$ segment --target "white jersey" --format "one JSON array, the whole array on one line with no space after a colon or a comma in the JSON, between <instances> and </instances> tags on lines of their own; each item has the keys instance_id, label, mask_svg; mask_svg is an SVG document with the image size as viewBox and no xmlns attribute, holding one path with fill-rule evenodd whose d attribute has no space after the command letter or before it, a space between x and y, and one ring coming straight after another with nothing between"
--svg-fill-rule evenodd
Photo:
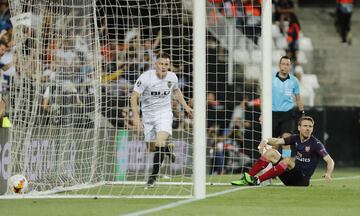
<instances>
[{"instance_id":1,"label":"white jersey","mask_svg":"<svg viewBox=\"0 0 360 216\"><path fill-rule=\"evenodd\" d=\"M169 111L170 113L172 110L172 104L171 106L172 98L172 92L178 88L178 79L175 73L171 72L167 72L167 75L163 79L159 79L156 74L156 70L148 70L143 73L137 80L134 87L134 91L138 92L142 96L140 97L141 103L141 110L145 115L160 111L163 112Z\"/></svg>"}]
</instances>

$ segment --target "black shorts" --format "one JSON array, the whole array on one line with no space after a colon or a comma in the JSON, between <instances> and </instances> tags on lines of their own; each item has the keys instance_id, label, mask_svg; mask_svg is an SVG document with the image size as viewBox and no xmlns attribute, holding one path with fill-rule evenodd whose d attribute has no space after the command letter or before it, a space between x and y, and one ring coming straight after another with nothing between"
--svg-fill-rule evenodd
<instances>
[{"instance_id":1,"label":"black shorts","mask_svg":"<svg viewBox=\"0 0 360 216\"><path fill-rule=\"evenodd\" d=\"M273 121L272 122L273 137L279 137L284 133L293 133L294 131L295 124L294 119L294 111L292 110L290 110L286 112L272 112Z\"/></svg>"},{"instance_id":2,"label":"black shorts","mask_svg":"<svg viewBox=\"0 0 360 216\"><path fill-rule=\"evenodd\" d=\"M301 170L296 166L293 169L285 172L279 176L280 180L287 186L309 186L310 179L308 177L304 176Z\"/></svg>"},{"instance_id":3,"label":"black shorts","mask_svg":"<svg viewBox=\"0 0 360 216\"><path fill-rule=\"evenodd\" d=\"M293 53L294 53L299 50L299 44L298 40L295 40L291 42L288 44L288 50Z\"/></svg>"}]
</instances>

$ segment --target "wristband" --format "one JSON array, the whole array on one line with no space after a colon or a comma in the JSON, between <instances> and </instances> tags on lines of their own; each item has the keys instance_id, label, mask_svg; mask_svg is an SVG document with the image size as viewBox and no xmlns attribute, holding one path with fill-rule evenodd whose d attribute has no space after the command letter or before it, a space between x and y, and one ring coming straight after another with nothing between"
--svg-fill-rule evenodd
<instances>
[{"instance_id":1,"label":"wristband","mask_svg":"<svg viewBox=\"0 0 360 216\"><path fill-rule=\"evenodd\" d=\"M289 149L282 149L282 156L283 158L290 157L291 157L291 150Z\"/></svg>"},{"instance_id":2,"label":"wristband","mask_svg":"<svg viewBox=\"0 0 360 216\"><path fill-rule=\"evenodd\" d=\"M305 116L305 111L303 110L301 111L299 111L300 116Z\"/></svg>"}]
</instances>

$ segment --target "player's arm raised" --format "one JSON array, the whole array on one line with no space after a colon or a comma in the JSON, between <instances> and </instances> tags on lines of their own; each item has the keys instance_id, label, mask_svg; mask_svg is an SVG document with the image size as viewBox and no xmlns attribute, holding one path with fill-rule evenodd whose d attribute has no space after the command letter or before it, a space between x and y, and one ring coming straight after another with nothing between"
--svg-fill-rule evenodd
<instances>
[{"instance_id":1,"label":"player's arm raised","mask_svg":"<svg viewBox=\"0 0 360 216\"><path fill-rule=\"evenodd\" d=\"M189 106L187 104L180 89L181 88L176 88L178 89L174 90L174 95L175 97L180 103L182 105L189 116L190 117L192 117L192 108Z\"/></svg>"},{"instance_id":2,"label":"player's arm raised","mask_svg":"<svg viewBox=\"0 0 360 216\"><path fill-rule=\"evenodd\" d=\"M327 168L325 174L322 176L327 180L331 180L332 172L333 172L335 163L334 162L330 155L327 155L323 157L323 160L326 162L327 166L326 166Z\"/></svg>"},{"instance_id":3,"label":"player's arm raised","mask_svg":"<svg viewBox=\"0 0 360 216\"><path fill-rule=\"evenodd\" d=\"M302 100L299 94L295 95L295 101L299 110L299 111L303 113L304 109L303 101Z\"/></svg>"},{"instance_id":4,"label":"player's arm raised","mask_svg":"<svg viewBox=\"0 0 360 216\"><path fill-rule=\"evenodd\" d=\"M133 123L136 129L138 129L138 130L142 128L139 112L138 105L138 99L140 96L140 94L138 92L134 91L133 92L131 96L131 107L133 118Z\"/></svg>"}]
</instances>

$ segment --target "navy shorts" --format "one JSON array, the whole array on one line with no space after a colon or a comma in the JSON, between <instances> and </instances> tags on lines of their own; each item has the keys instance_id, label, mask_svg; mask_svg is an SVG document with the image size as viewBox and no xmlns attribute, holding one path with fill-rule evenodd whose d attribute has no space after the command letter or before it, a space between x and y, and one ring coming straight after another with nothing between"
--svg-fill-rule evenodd
<instances>
[{"instance_id":1,"label":"navy shorts","mask_svg":"<svg viewBox=\"0 0 360 216\"><path fill-rule=\"evenodd\" d=\"M287 186L309 186L310 180L308 177L304 176L301 170L296 166L293 169L285 172L279 176L280 180Z\"/></svg>"}]
</instances>

